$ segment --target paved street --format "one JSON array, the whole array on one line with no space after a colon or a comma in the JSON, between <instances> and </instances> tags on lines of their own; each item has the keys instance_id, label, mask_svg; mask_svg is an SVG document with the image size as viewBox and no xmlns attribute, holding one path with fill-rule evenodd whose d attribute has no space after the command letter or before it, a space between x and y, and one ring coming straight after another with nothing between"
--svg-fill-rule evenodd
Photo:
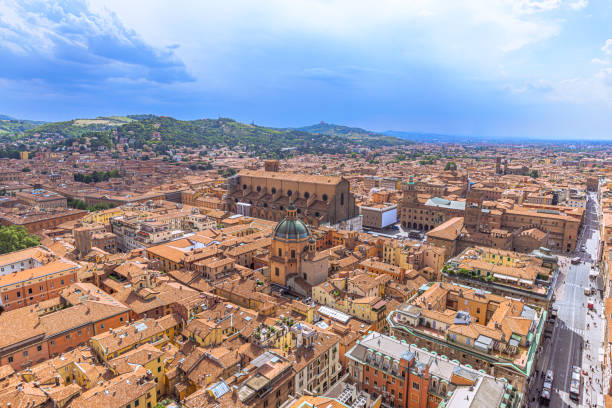
<instances>
[{"instance_id":1,"label":"paved street","mask_svg":"<svg viewBox=\"0 0 612 408\"><path fill-rule=\"evenodd\" d=\"M558 307L558 317L554 325L550 326L551 335L545 336L542 350L537 366L540 374L533 380L527 400L531 407L539 406L538 398L543 382L542 374L548 369L554 370L553 394L550 403L550 407L595 407L598 401L598 394L602 394L602 373L599 352L603 338L602 315L602 300L599 292L590 296L585 294L585 288L596 287L596 281L588 278L598 250L599 238L597 211L595 196L591 194L588 201L584 227L580 237L576 256L581 256L581 263L572 265L568 256L560 256L560 272L556 285L554 306ZM587 375L583 376L582 393L579 404L569 399L569 390L572 365L580 366ZM594 311L588 311L587 305L591 301L594 306ZM579 251L582 244L587 248L584 252Z\"/></svg>"}]
</instances>

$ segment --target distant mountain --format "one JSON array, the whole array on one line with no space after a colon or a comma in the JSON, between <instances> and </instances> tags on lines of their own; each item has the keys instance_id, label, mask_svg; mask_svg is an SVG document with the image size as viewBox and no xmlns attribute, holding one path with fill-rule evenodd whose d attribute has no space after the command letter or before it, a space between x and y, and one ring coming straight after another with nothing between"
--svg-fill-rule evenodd
<instances>
[{"instance_id":1,"label":"distant mountain","mask_svg":"<svg viewBox=\"0 0 612 408\"><path fill-rule=\"evenodd\" d=\"M394 145L407 144L406 139L408 138L399 138L394 135L388 135L381 133L366 130L361 128L351 127L321 122L318 124L297 128L294 130L302 131L314 134L318 134L332 136L337 136L346 137L347 139L361 142L366 141L376 142L388 145Z\"/></svg>"}]
</instances>

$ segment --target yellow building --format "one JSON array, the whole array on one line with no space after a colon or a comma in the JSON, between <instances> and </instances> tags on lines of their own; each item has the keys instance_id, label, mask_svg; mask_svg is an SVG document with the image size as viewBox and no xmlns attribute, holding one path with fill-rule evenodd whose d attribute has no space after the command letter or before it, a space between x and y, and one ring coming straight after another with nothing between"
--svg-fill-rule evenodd
<instances>
[{"instance_id":1,"label":"yellow building","mask_svg":"<svg viewBox=\"0 0 612 408\"><path fill-rule=\"evenodd\" d=\"M156 393L158 397L167 394L167 386L165 377L166 353L150 344L144 344L135 349L128 352L121 356L109 361L108 366L115 375L120 375L133 372L135 368L139 366L151 373L155 380L156 384Z\"/></svg>"},{"instance_id":2,"label":"yellow building","mask_svg":"<svg viewBox=\"0 0 612 408\"><path fill-rule=\"evenodd\" d=\"M117 357L146 343L150 343L159 349L170 341L174 339L175 335L180 332L182 324L180 317L174 314L170 314L157 319L153 319L147 318L139 320L127 326L109 330L109 331L90 338L90 345L95 354L104 361Z\"/></svg>"},{"instance_id":3,"label":"yellow building","mask_svg":"<svg viewBox=\"0 0 612 408\"><path fill-rule=\"evenodd\" d=\"M26 151L22 152L20 152L20 159L25 161L29 159L29 153Z\"/></svg>"},{"instance_id":4,"label":"yellow building","mask_svg":"<svg viewBox=\"0 0 612 408\"><path fill-rule=\"evenodd\" d=\"M109 224L111 218L123 215L124 211L119 208L112 208L110 209L93 212L89 214L82 219L84 223L92 223Z\"/></svg>"}]
</instances>

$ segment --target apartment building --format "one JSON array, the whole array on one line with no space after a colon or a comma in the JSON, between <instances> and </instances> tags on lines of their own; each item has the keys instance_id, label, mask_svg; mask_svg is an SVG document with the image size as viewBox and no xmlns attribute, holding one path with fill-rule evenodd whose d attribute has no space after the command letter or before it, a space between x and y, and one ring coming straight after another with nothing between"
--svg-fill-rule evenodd
<instances>
[{"instance_id":1,"label":"apartment building","mask_svg":"<svg viewBox=\"0 0 612 408\"><path fill-rule=\"evenodd\" d=\"M48 191L43 189L34 189L32 190L19 192L15 193L15 197L21 202L27 205L41 209L67 209L67 198L52 191Z\"/></svg>"},{"instance_id":2,"label":"apartment building","mask_svg":"<svg viewBox=\"0 0 612 408\"><path fill-rule=\"evenodd\" d=\"M526 389L528 379L532 372L546 317L546 311L532 308L517 300L509 299L480 290L448 283L435 282L419 296L389 314L387 319L391 335L448 356L495 376L504 377L521 392Z\"/></svg>"},{"instance_id":3,"label":"apartment building","mask_svg":"<svg viewBox=\"0 0 612 408\"><path fill-rule=\"evenodd\" d=\"M22 250L8 253L0 256L0 275L4 275L38 267L49 262L49 260L55 257L54 254L43 247L39 246L37 247L29 248Z\"/></svg>"},{"instance_id":4,"label":"apartment building","mask_svg":"<svg viewBox=\"0 0 612 408\"><path fill-rule=\"evenodd\" d=\"M176 314L170 314L157 319L145 318L132 323L95 336L90 339L90 346L93 352L103 361L115 358L146 343L150 343L159 348L168 343L179 331L182 325L181 319Z\"/></svg>"},{"instance_id":5,"label":"apartment building","mask_svg":"<svg viewBox=\"0 0 612 408\"><path fill-rule=\"evenodd\" d=\"M461 364L457 361L407 342L372 331L358 340L356 345L346 353L349 363L349 376L356 384L374 398L380 397L384 406L399 408L437 408L442 406L456 408L482 407L493 408L515 408L520 406L522 395L510 384L469 366ZM469 398L465 398L469 392Z\"/></svg>"},{"instance_id":6,"label":"apartment building","mask_svg":"<svg viewBox=\"0 0 612 408\"><path fill-rule=\"evenodd\" d=\"M70 285L78 280L77 273L81 266L76 263L64 258L50 260L48 263L37 266L33 263L34 267L13 272L8 274L0 275L0 307L6 311L37 304L50 299L56 298L61 290Z\"/></svg>"},{"instance_id":7,"label":"apartment building","mask_svg":"<svg viewBox=\"0 0 612 408\"><path fill-rule=\"evenodd\" d=\"M77 284L69 288L75 296L68 296L72 303L65 300L64 307L54 312L43 314L39 309L32 307L25 307L0 314L0 327L9 327L12 329L0 335L0 365L8 364L18 371L86 344L91 337L117 327L125 325L129 319L129 309L92 285L88 284Z\"/></svg>"},{"instance_id":8,"label":"apartment building","mask_svg":"<svg viewBox=\"0 0 612 408\"><path fill-rule=\"evenodd\" d=\"M531 254L526 254L483 247L471 247L466 249L457 256L449 260L442 270L441 277L442 281L472 286L497 295L518 298L527 303L548 309L554 290L553 283L558 272L557 265L557 257L545 249L535 251Z\"/></svg>"}]
</instances>

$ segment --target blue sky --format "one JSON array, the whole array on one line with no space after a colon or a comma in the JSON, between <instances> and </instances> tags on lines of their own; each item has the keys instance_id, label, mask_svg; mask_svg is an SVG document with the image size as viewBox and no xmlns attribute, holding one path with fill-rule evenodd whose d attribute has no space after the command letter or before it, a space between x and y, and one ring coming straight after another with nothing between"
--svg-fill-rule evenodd
<instances>
[{"instance_id":1,"label":"blue sky","mask_svg":"<svg viewBox=\"0 0 612 408\"><path fill-rule=\"evenodd\" d=\"M387 129L496 137L573 138L612 139L612 2L605 0L374 0L261 0L221 1L204 0L160 1L154 0L60 1L0 0L0 113L22 118L57 120L104 115L138 113L163 114L185 119L222 116L269 126L299 126L324 121L383 131Z\"/></svg>"}]
</instances>

